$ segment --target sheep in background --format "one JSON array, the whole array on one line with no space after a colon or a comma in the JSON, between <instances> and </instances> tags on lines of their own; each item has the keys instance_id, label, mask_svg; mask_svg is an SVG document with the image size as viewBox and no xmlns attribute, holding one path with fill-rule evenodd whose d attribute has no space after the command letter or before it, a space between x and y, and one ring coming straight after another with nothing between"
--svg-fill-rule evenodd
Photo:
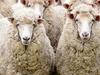
<instances>
[{"instance_id":1,"label":"sheep in background","mask_svg":"<svg viewBox=\"0 0 100 75\"><path fill-rule=\"evenodd\" d=\"M64 1L63 1L62 5L67 9L73 10L74 8L75 7L82 3L89 5L95 6L95 9L96 7L97 9L96 4L100 2L99 1L93 0L66 0Z\"/></svg>"},{"instance_id":2,"label":"sheep in background","mask_svg":"<svg viewBox=\"0 0 100 75\"><path fill-rule=\"evenodd\" d=\"M99 59L100 61L99 55L100 57L100 40L99 42L100 38L99 39L100 35L100 33L99 35L100 29L99 22L96 22L100 20L100 16L97 15L99 14L93 13L95 12L92 9L94 9L94 8L91 9L91 11L87 9L84 9L84 5L82 8L82 6L80 7L79 5L79 7L71 12L71 15L70 13L67 15L66 22L64 26L62 34L60 38L57 50L56 57L57 60L56 61L57 70L60 74L61 75L100 75L100 65L99 67L100 62ZM87 4L87 8L90 8L92 7L90 7Z\"/></svg>"},{"instance_id":3,"label":"sheep in background","mask_svg":"<svg viewBox=\"0 0 100 75\"><path fill-rule=\"evenodd\" d=\"M59 38L61 34L63 26L65 22L65 14L67 11L63 6L59 5L56 5L52 4L45 10L44 15L44 17L43 17L46 23L49 23L47 24L44 23L46 30L46 32L51 42L51 44L55 50L56 51L57 46Z\"/></svg>"},{"instance_id":4,"label":"sheep in background","mask_svg":"<svg viewBox=\"0 0 100 75\"><path fill-rule=\"evenodd\" d=\"M0 36L1 34L0 39L0 75L11 75L13 74L8 74L7 71L10 66L11 63L9 63L11 60L11 50L10 49L12 44L11 43L11 42L12 36L16 36L14 34L17 34L15 33L16 31L16 30L14 26L8 21L8 18L3 18L1 19L0 20ZM10 37L11 39L9 39ZM13 71L12 70L12 72L13 72Z\"/></svg>"},{"instance_id":5,"label":"sheep in background","mask_svg":"<svg viewBox=\"0 0 100 75\"><path fill-rule=\"evenodd\" d=\"M12 16L13 11L11 9L8 5L9 4L7 4L1 0L0 1L0 14L4 16L4 17L8 17Z\"/></svg>"},{"instance_id":6,"label":"sheep in background","mask_svg":"<svg viewBox=\"0 0 100 75\"><path fill-rule=\"evenodd\" d=\"M61 3L60 0L56 1L57 0L22 0L20 1L24 1L26 6L28 7L32 7L34 10L35 18L36 20L40 20L43 19L44 12L46 8L48 8L51 4L56 5Z\"/></svg>"},{"instance_id":7,"label":"sheep in background","mask_svg":"<svg viewBox=\"0 0 100 75\"><path fill-rule=\"evenodd\" d=\"M0 65L0 69L1 75L49 75L50 71L53 67L54 63L54 58L55 58L52 46L51 47L50 42L46 34L46 32L43 24L39 22L34 21L34 16L30 15L30 11L31 13L34 11L24 10L22 11L18 11L13 13L13 17L15 18L9 18L9 20L12 24L13 25L8 25L8 23L4 21L3 22L5 23L0 22L1 23L0 28L0 34L4 34L1 36L0 35L0 39L3 39L1 40L0 41L0 50L2 51L1 53L1 57L0 57L2 61L5 61L5 63L1 62ZM6 31L3 30L6 29ZM4 64L6 63L7 65ZM28 9L27 7L26 9ZM2 70L3 68L3 72ZM26 13L23 13L24 12Z\"/></svg>"}]
</instances>

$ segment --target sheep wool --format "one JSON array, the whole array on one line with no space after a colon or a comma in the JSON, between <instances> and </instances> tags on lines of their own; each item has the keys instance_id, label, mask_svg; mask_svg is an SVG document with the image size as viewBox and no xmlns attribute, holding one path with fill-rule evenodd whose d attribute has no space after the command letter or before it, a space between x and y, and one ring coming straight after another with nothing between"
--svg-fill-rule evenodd
<instances>
[{"instance_id":1,"label":"sheep wool","mask_svg":"<svg viewBox=\"0 0 100 75\"><path fill-rule=\"evenodd\" d=\"M46 24L44 23L46 30L46 32L51 42L51 46L52 45L54 49L56 49L58 41L62 31L63 25L65 21L65 13L68 11L62 6L58 5L54 6L56 5L52 5L50 6L45 10L44 14L44 18L46 22L47 23L49 24Z\"/></svg>"},{"instance_id":2,"label":"sheep wool","mask_svg":"<svg viewBox=\"0 0 100 75\"><path fill-rule=\"evenodd\" d=\"M99 59L100 53L100 38L99 38L100 36L99 31L100 33L100 28L99 23L95 23L92 28L92 35L90 40L84 43L79 39L81 38L78 38L77 27L78 26L76 26L74 21L70 19L67 19L63 29L62 35L61 35L57 49L56 58L57 59L56 62L57 69L60 74L61 75L100 75L100 57Z\"/></svg>"},{"instance_id":3,"label":"sheep wool","mask_svg":"<svg viewBox=\"0 0 100 75\"><path fill-rule=\"evenodd\" d=\"M50 70L51 70L54 63L53 64L54 60L54 54L53 49L50 44L50 42L45 33L43 25L41 25L37 26L37 27L34 33L36 34L34 35L39 37L35 38L37 39L33 41L31 45L28 45L30 46L26 49L28 50L23 49L23 46L21 49L18 45L16 49L14 46L13 51L13 57L12 62L13 60L13 66L14 66L16 71L17 71L22 75L24 74L29 75L49 75Z\"/></svg>"}]
</instances>

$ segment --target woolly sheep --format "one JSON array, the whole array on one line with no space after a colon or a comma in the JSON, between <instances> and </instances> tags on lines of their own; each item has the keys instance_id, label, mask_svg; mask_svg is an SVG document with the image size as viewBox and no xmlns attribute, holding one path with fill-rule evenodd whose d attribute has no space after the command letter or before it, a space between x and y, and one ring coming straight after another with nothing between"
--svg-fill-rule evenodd
<instances>
[{"instance_id":1,"label":"woolly sheep","mask_svg":"<svg viewBox=\"0 0 100 75\"><path fill-rule=\"evenodd\" d=\"M11 53L10 49L11 47L11 43L12 36L16 36L14 35L16 30L17 29L13 28L13 25L9 22L7 18L4 18L0 19L0 36L1 34L0 39L0 75L10 75L12 74L7 74L7 67L8 69L11 63L9 65L9 63L11 60ZM10 37L11 39L9 39Z\"/></svg>"},{"instance_id":2,"label":"woolly sheep","mask_svg":"<svg viewBox=\"0 0 100 75\"><path fill-rule=\"evenodd\" d=\"M40 19L44 19L45 21L44 25L45 25L46 30L47 34L48 35L50 40L51 40L51 43L54 48L56 48L58 39L59 39L63 24L64 24L64 20L65 16L64 18L66 10L62 7L64 6L58 5L55 4L59 4L59 0L58 2L53 1L55 0L50 0L50 3L49 0L46 1L48 3L45 4L45 0L35 0L29 1L31 0L25 0L30 2L27 3L32 7L33 7L34 12L35 11L34 15L35 13L35 18L38 22L38 19L40 22ZM46 9L44 8L45 9L41 8L45 5L47 7ZM49 6L48 4L49 2ZM36 6L36 10L35 8ZM43 14L43 18L42 16ZM41 11L42 10L44 11ZM52 40L53 39L55 40Z\"/></svg>"},{"instance_id":3,"label":"woolly sheep","mask_svg":"<svg viewBox=\"0 0 100 75\"><path fill-rule=\"evenodd\" d=\"M72 15L68 15L71 17L69 18L68 18L67 16L66 22L63 29L62 35L61 35L57 49L56 58L57 60L56 61L57 71L62 75L99 75L100 73L100 65L99 67L100 60L99 62L100 58L99 57L100 53L99 48L100 50L100 43L99 38L100 36L99 31L100 33L100 28L99 23L95 21L95 22L92 27L92 31L91 35L90 40L86 41L88 42L84 42L80 39L79 35L80 36L78 32L77 25L76 26L75 21L76 19L73 20L71 19L70 18L74 18L73 17ZM85 11L85 12L89 13L89 10L88 12L86 8L85 10L84 7L81 7L82 10L77 9L79 10L77 11L82 13L83 10Z\"/></svg>"},{"instance_id":4,"label":"woolly sheep","mask_svg":"<svg viewBox=\"0 0 100 75\"><path fill-rule=\"evenodd\" d=\"M43 12L45 9L49 4L49 1L48 3L49 0L20 0L23 2L24 1L26 6L28 7L32 7L34 9L34 13L36 20L44 18L43 17Z\"/></svg>"},{"instance_id":5,"label":"woolly sheep","mask_svg":"<svg viewBox=\"0 0 100 75\"><path fill-rule=\"evenodd\" d=\"M48 36L51 41L51 45L55 48L53 49L56 49L58 42L60 36L62 31L63 25L65 21L65 14L67 11L64 7L60 5L55 5L57 6L54 5L49 6L45 11L44 14L44 19L46 23L49 23L47 24L44 23L46 30Z\"/></svg>"},{"instance_id":6,"label":"woolly sheep","mask_svg":"<svg viewBox=\"0 0 100 75\"><path fill-rule=\"evenodd\" d=\"M0 41L0 48L1 46L0 50L3 52L0 52L1 53L1 57L0 57L2 61L6 61L5 62L1 62L0 65L0 69L1 75L24 75L22 74L29 75L49 75L49 73L53 66L54 58L55 58L54 55L53 49L50 44L50 42L46 34L46 32L43 24L42 23L40 24L35 24L36 27L35 27L33 31L34 35L33 42L27 46L27 48L26 50L26 46L23 45L22 41L20 41L18 28L16 28L16 25L18 25L19 21L26 23L26 22L26 20L22 18L26 18L25 17L30 20L34 22L34 19L30 17L32 17L32 15L28 15L28 13L30 14L28 10L24 10L23 12L27 13L25 14L23 14L21 13L22 11L20 11L21 14L22 15L18 14L19 11L13 14L14 18L13 20L13 18L9 18L9 21L8 20L6 24L5 20L2 22L4 23L0 22L2 25L0 25L0 34L4 34L1 36L0 35L0 39L3 39L1 40ZM8 21L13 22L13 24L12 25L8 25L8 24L10 22ZM31 23L29 22L27 22L27 23ZM31 25L35 26L32 24L31 24ZM6 29L6 31L3 30Z\"/></svg>"},{"instance_id":7,"label":"woolly sheep","mask_svg":"<svg viewBox=\"0 0 100 75\"><path fill-rule=\"evenodd\" d=\"M26 6L28 7L32 7L34 10L35 18L38 22L38 20L42 20L43 18L44 12L46 9L47 8L52 4L54 5L61 4L60 0L55 1L57 0L22 0L20 1L24 1Z\"/></svg>"}]
</instances>

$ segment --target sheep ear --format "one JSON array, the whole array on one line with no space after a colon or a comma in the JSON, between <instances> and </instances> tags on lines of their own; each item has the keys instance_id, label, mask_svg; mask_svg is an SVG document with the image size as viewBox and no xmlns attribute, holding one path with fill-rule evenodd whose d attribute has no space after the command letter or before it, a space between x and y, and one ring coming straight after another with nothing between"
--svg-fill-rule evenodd
<instances>
[{"instance_id":1,"label":"sheep ear","mask_svg":"<svg viewBox=\"0 0 100 75\"><path fill-rule=\"evenodd\" d=\"M54 1L55 0L48 0L48 4L51 5Z\"/></svg>"},{"instance_id":2,"label":"sheep ear","mask_svg":"<svg viewBox=\"0 0 100 75\"><path fill-rule=\"evenodd\" d=\"M55 0L55 1L58 5L62 5L62 4L61 0Z\"/></svg>"},{"instance_id":3,"label":"sheep ear","mask_svg":"<svg viewBox=\"0 0 100 75\"><path fill-rule=\"evenodd\" d=\"M23 3L21 4L26 5L26 1L28 0L16 0L17 3Z\"/></svg>"},{"instance_id":4,"label":"sheep ear","mask_svg":"<svg viewBox=\"0 0 100 75\"><path fill-rule=\"evenodd\" d=\"M24 5L26 5L26 0L21 0L21 3Z\"/></svg>"},{"instance_id":5,"label":"sheep ear","mask_svg":"<svg viewBox=\"0 0 100 75\"><path fill-rule=\"evenodd\" d=\"M100 15L96 15L95 19L96 21L100 21Z\"/></svg>"},{"instance_id":6,"label":"sheep ear","mask_svg":"<svg viewBox=\"0 0 100 75\"><path fill-rule=\"evenodd\" d=\"M66 3L62 5L64 6L63 7L66 9L68 9L70 5Z\"/></svg>"},{"instance_id":7,"label":"sheep ear","mask_svg":"<svg viewBox=\"0 0 100 75\"><path fill-rule=\"evenodd\" d=\"M12 17L8 18L8 19L12 24L14 22L14 18Z\"/></svg>"},{"instance_id":8,"label":"sheep ear","mask_svg":"<svg viewBox=\"0 0 100 75\"><path fill-rule=\"evenodd\" d=\"M74 19L74 14L70 13L69 15L68 13L68 17L71 19Z\"/></svg>"}]
</instances>

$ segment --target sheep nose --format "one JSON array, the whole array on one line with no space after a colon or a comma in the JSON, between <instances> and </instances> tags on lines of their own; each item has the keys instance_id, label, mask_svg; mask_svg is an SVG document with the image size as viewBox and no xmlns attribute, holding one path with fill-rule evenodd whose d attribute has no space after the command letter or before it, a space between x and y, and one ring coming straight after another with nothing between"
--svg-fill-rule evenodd
<instances>
[{"instance_id":1,"label":"sheep nose","mask_svg":"<svg viewBox=\"0 0 100 75\"><path fill-rule=\"evenodd\" d=\"M67 10L69 8L69 4L63 4L63 5Z\"/></svg>"},{"instance_id":2,"label":"sheep nose","mask_svg":"<svg viewBox=\"0 0 100 75\"><path fill-rule=\"evenodd\" d=\"M24 37L23 40L28 41L31 39L28 37Z\"/></svg>"},{"instance_id":3,"label":"sheep nose","mask_svg":"<svg viewBox=\"0 0 100 75\"><path fill-rule=\"evenodd\" d=\"M83 37L88 37L89 33L85 32L83 33L82 34Z\"/></svg>"}]
</instances>

